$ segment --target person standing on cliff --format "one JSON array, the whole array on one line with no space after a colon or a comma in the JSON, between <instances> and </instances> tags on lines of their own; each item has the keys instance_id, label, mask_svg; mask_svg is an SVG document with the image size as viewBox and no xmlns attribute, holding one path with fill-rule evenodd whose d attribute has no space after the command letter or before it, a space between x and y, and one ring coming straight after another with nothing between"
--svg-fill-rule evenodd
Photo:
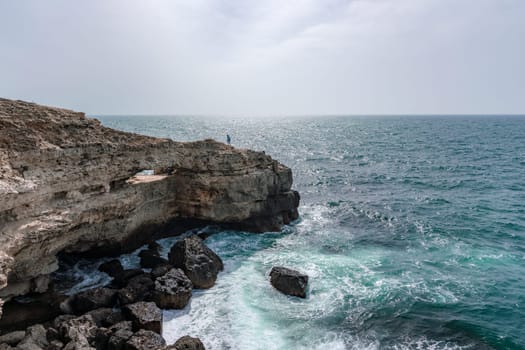
<instances>
[{"instance_id":1,"label":"person standing on cliff","mask_svg":"<svg viewBox=\"0 0 525 350\"><path fill-rule=\"evenodd\" d=\"M226 135L227 144L230 145L231 143L231 138L229 134Z\"/></svg>"}]
</instances>

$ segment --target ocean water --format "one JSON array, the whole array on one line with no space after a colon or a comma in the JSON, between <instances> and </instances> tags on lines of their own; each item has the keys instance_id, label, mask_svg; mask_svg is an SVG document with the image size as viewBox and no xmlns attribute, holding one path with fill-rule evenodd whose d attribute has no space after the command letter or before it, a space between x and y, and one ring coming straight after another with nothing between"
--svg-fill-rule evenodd
<instances>
[{"instance_id":1,"label":"ocean water","mask_svg":"<svg viewBox=\"0 0 525 350\"><path fill-rule=\"evenodd\" d=\"M225 261L225 271L220 274L216 286L208 290L196 290L189 306L181 311L164 311L164 335L169 343L186 334L199 337L209 349L525 349L525 117L486 116L426 117L333 117L265 119L170 117L104 117L98 117L105 125L113 128L183 141L212 138L223 141L229 133L235 147L263 150L293 169L295 187L301 194L300 219L278 233L255 234L227 231L214 234L206 242ZM304 300L283 295L272 288L268 281L269 270L275 265L285 265L310 275L308 297ZM177 238L162 240L166 251ZM136 253L125 257L128 263L136 262Z\"/></svg>"}]
</instances>

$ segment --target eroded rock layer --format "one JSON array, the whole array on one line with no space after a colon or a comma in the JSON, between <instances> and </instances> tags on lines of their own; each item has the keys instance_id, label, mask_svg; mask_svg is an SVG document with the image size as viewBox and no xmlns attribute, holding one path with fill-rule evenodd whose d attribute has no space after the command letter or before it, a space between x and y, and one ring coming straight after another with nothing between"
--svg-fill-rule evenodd
<instances>
[{"instance_id":1,"label":"eroded rock layer","mask_svg":"<svg viewBox=\"0 0 525 350\"><path fill-rule=\"evenodd\" d=\"M47 275L57 269L57 252L115 251L129 249L152 238L151 234L168 235L173 222L179 219L187 219L224 224L252 231L278 230L284 224L297 217L298 193L292 190L292 171L262 152L238 149L212 140L186 143L123 132L104 127L95 119L88 118L82 113L19 101L0 99L0 298L4 299L34 291L44 291L47 286ZM138 172L147 169L153 169L157 175L129 179Z\"/></svg>"}]
</instances>

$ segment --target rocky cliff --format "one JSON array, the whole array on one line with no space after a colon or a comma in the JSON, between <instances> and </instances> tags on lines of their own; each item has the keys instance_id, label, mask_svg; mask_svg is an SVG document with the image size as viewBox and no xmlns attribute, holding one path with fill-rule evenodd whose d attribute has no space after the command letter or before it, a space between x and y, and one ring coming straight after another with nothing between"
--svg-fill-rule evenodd
<instances>
[{"instance_id":1,"label":"rocky cliff","mask_svg":"<svg viewBox=\"0 0 525 350\"><path fill-rule=\"evenodd\" d=\"M95 252L105 254L131 249L152 238L173 234L180 220L197 220L203 223L217 223L252 231L278 230L284 224L297 217L298 193L292 190L292 171L263 153L239 149L211 140L186 143L122 132L104 127L97 120L88 118L82 113L19 101L0 99L0 298L7 299L13 296L44 291L47 287L49 274L57 269L57 253ZM155 176L133 176L144 169L154 169Z\"/></svg>"}]
</instances>

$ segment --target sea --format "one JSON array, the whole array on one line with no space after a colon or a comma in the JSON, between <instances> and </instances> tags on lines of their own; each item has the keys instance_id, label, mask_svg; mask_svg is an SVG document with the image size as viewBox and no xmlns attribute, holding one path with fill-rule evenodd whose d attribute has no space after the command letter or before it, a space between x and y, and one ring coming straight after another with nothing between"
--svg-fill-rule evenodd
<instances>
[{"instance_id":1,"label":"sea","mask_svg":"<svg viewBox=\"0 0 525 350\"><path fill-rule=\"evenodd\" d=\"M224 142L229 134L233 146L263 151L292 169L295 189L301 193L300 218L279 232L257 234L206 227L199 230L215 233L204 242L224 260L225 267L213 289L195 291L189 305L184 310L164 311L163 335L170 344L183 335L200 337L207 349L525 349L525 116L338 116L259 118L168 116L96 116L105 126L132 132L184 141L212 138ZM278 264L309 274L307 299L285 296L269 284L269 270ZM79 280L70 293L107 282L108 277L97 271L95 263L84 260L73 267ZM124 264L130 267L138 265L137 251L121 257ZM179 237L160 240L165 254Z\"/></svg>"}]
</instances>

